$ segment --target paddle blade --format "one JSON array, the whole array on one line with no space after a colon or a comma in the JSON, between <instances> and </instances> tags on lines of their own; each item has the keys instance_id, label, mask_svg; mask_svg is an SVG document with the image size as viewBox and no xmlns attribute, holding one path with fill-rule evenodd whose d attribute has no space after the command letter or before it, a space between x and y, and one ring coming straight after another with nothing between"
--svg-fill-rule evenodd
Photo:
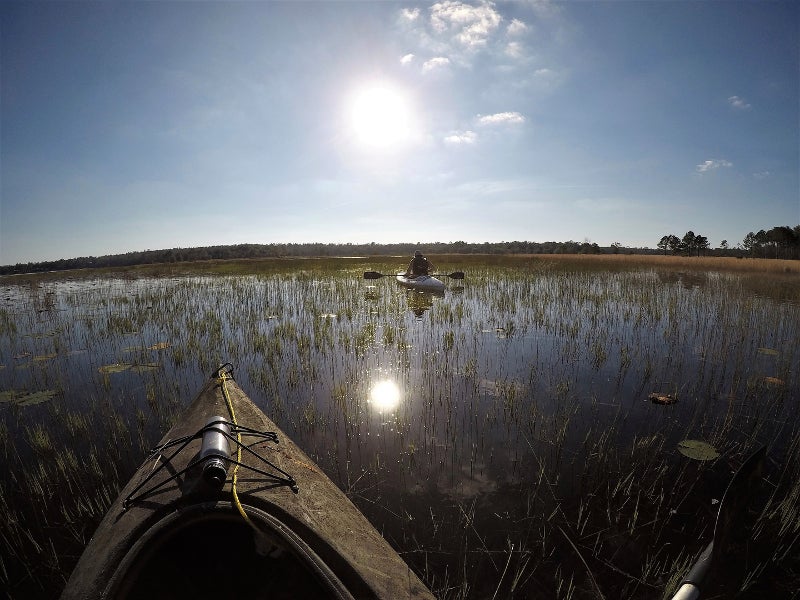
<instances>
[{"instance_id":1,"label":"paddle blade","mask_svg":"<svg viewBox=\"0 0 800 600\"><path fill-rule=\"evenodd\" d=\"M454 272L449 274L448 273L448 277L454 279L464 279L464 273L462 272Z\"/></svg>"},{"instance_id":2,"label":"paddle blade","mask_svg":"<svg viewBox=\"0 0 800 600\"><path fill-rule=\"evenodd\" d=\"M367 271L363 274L364 279L378 279L384 276L383 274L373 271Z\"/></svg>"},{"instance_id":3,"label":"paddle blade","mask_svg":"<svg viewBox=\"0 0 800 600\"><path fill-rule=\"evenodd\" d=\"M714 536L715 560L725 557L729 558L740 553L741 548L749 539L756 518L751 509L757 487L761 480L766 453L766 446L762 446L751 455L741 466L730 482L723 496L716 522Z\"/></svg>"}]
</instances>

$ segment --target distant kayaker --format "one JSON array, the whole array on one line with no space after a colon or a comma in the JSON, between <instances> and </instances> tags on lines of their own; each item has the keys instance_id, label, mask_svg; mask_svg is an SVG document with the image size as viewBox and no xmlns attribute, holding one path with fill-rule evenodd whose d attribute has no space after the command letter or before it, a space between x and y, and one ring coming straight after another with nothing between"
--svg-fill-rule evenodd
<instances>
[{"instance_id":1,"label":"distant kayaker","mask_svg":"<svg viewBox=\"0 0 800 600\"><path fill-rule=\"evenodd\" d=\"M414 258L410 262L406 272L407 276L429 275L434 269L434 267L421 251L417 250L414 254Z\"/></svg>"}]
</instances>

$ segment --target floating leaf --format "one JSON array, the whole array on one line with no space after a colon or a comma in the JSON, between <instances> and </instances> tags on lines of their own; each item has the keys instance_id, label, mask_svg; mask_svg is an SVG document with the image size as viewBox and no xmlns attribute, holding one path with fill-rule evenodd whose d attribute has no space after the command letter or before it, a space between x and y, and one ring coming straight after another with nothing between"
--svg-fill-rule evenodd
<instances>
[{"instance_id":1,"label":"floating leaf","mask_svg":"<svg viewBox=\"0 0 800 600\"><path fill-rule=\"evenodd\" d=\"M654 393L649 394L648 398L651 402L662 405L668 405L673 404L677 402L677 398L675 394L670 394L658 393L654 392Z\"/></svg>"},{"instance_id":2,"label":"floating leaf","mask_svg":"<svg viewBox=\"0 0 800 600\"><path fill-rule=\"evenodd\" d=\"M160 368L160 363L141 363L143 364L138 364L130 366L130 370L134 372L139 373L147 372L156 370Z\"/></svg>"},{"instance_id":3,"label":"floating leaf","mask_svg":"<svg viewBox=\"0 0 800 600\"><path fill-rule=\"evenodd\" d=\"M102 366L97 370L101 373L106 374L117 373L125 371L131 368L132 364L122 363L116 363Z\"/></svg>"},{"instance_id":4,"label":"floating leaf","mask_svg":"<svg viewBox=\"0 0 800 600\"><path fill-rule=\"evenodd\" d=\"M160 342L146 348L149 350L161 350L166 349L170 347L170 344L167 342Z\"/></svg>"},{"instance_id":5,"label":"floating leaf","mask_svg":"<svg viewBox=\"0 0 800 600\"><path fill-rule=\"evenodd\" d=\"M34 362L42 362L50 360L57 357L57 354L52 354L36 356L33 359Z\"/></svg>"},{"instance_id":6,"label":"floating leaf","mask_svg":"<svg viewBox=\"0 0 800 600\"><path fill-rule=\"evenodd\" d=\"M24 352L22 353L14 356L13 358L16 360L21 360L23 359L31 356L31 352Z\"/></svg>"},{"instance_id":7,"label":"floating leaf","mask_svg":"<svg viewBox=\"0 0 800 600\"><path fill-rule=\"evenodd\" d=\"M766 376L762 379L768 385L776 387L783 387L785 384L784 380L776 377Z\"/></svg>"},{"instance_id":8,"label":"floating leaf","mask_svg":"<svg viewBox=\"0 0 800 600\"><path fill-rule=\"evenodd\" d=\"M711 445L705 442L697 440L684 440L678 444L678 451L685 456L692 459L702 461L714 460L720 456L717 450Z\"/></svg>"},{"instance_id":9,"label":"floating leaf","mask_svg":"<svg viewBox=\"0 0 800 600\"><path fill-rule=\"evenodd\" d=\"M779 352L776 350L768 348L762 347L761 347L756 350L760 354L771 356L778 356Z\"/></svg>"},{"instance_id":10,"label":"floating leaf","mask_svg":"<svg viewBox=\"0 0 800 600\"><path fill-rule=\"evenodd\" d=\"M30 393L24 392L20 392L13 390L0 392L0 402L10 402L19 406L28 406L42 403L50 400L59 393L55 390L47 390Z\"/></svg>"}]
</instances>

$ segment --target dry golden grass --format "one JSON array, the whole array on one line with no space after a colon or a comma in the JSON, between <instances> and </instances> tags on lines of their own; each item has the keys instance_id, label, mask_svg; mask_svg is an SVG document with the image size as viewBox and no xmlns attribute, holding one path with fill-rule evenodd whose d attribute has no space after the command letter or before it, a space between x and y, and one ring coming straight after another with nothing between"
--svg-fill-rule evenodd
<instances>
[{"instance_id":1,"label":"dry golden grass","mask_svg":"<svg viewBox=\"0 0 800 600\"><path fill-rule=\"evenodd\" d=\"M572 263L599 267L616 265L620 267L658 267L676 270L688 269L710 271L729 271L800 275L800 261L796 260L704 256L687 256L632 254L600 254L596 255L556 254L535 254L533 255L492 255L505 262L514 260L527 261L558 262L562 264ZM430 257L436 265L444 259L450 262L470 262L470 257L480 257L482 263L488 255L447 255L435 256Z\"/></svg>"},{"instance_id":2,"label":"dry golden grass","mask_svg":"<svg viewBox=\"0 0 800 600\"><path fill-rule=\"evenodd\" d=\"M600 262L616 262L640 264L649 264L673 268L686 268L706 270L750 271L776 273L791 273L800 274L800 261L793 260L746 258L702 256L697 257L662 255L583 255L572 259L598 260Z\"/></svg>"}]
</instances>

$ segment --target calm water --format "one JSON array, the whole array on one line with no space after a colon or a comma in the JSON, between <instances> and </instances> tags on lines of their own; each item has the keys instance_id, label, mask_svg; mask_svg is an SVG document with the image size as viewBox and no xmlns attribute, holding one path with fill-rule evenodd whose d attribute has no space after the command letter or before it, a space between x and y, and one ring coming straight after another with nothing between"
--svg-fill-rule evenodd
<instances>
[{"instance_id":1,"label":"calm water","mask_svg":"<svg viewBox=\"0 0 800 600\"><path fill-rule=\"evenodd\" d=\"M310 261L306 270L236 275L64 279L20 284L8 279L0 281L0 429L8 468L2 483L2 509L14 519L14 528L1 540L3 580L17 596L55 597L105 507L218 364L231 361L242 389L336 481L440 597L591 597L590 584L574 547L587 556L606 596L656 597L681 565L711 537L715 502L744 455L761 443L769 444L768 476L779 491L786 462L797 458L800 315L797 290L783 280L717 273L679 273L660 270L571 270L543 261L504 266L450 265L467 273L465 281L451 281L443 297L399 289L393 280L365 281L359 277L366 268L392 272L396 264ZM676 450L684 438L710 442L723 456L714 462L693 461ZM673 394L678 403L663 407L647 400L650 392ZM775 544L791 547L789 532Z\"/></svg>"}]
</instances>

